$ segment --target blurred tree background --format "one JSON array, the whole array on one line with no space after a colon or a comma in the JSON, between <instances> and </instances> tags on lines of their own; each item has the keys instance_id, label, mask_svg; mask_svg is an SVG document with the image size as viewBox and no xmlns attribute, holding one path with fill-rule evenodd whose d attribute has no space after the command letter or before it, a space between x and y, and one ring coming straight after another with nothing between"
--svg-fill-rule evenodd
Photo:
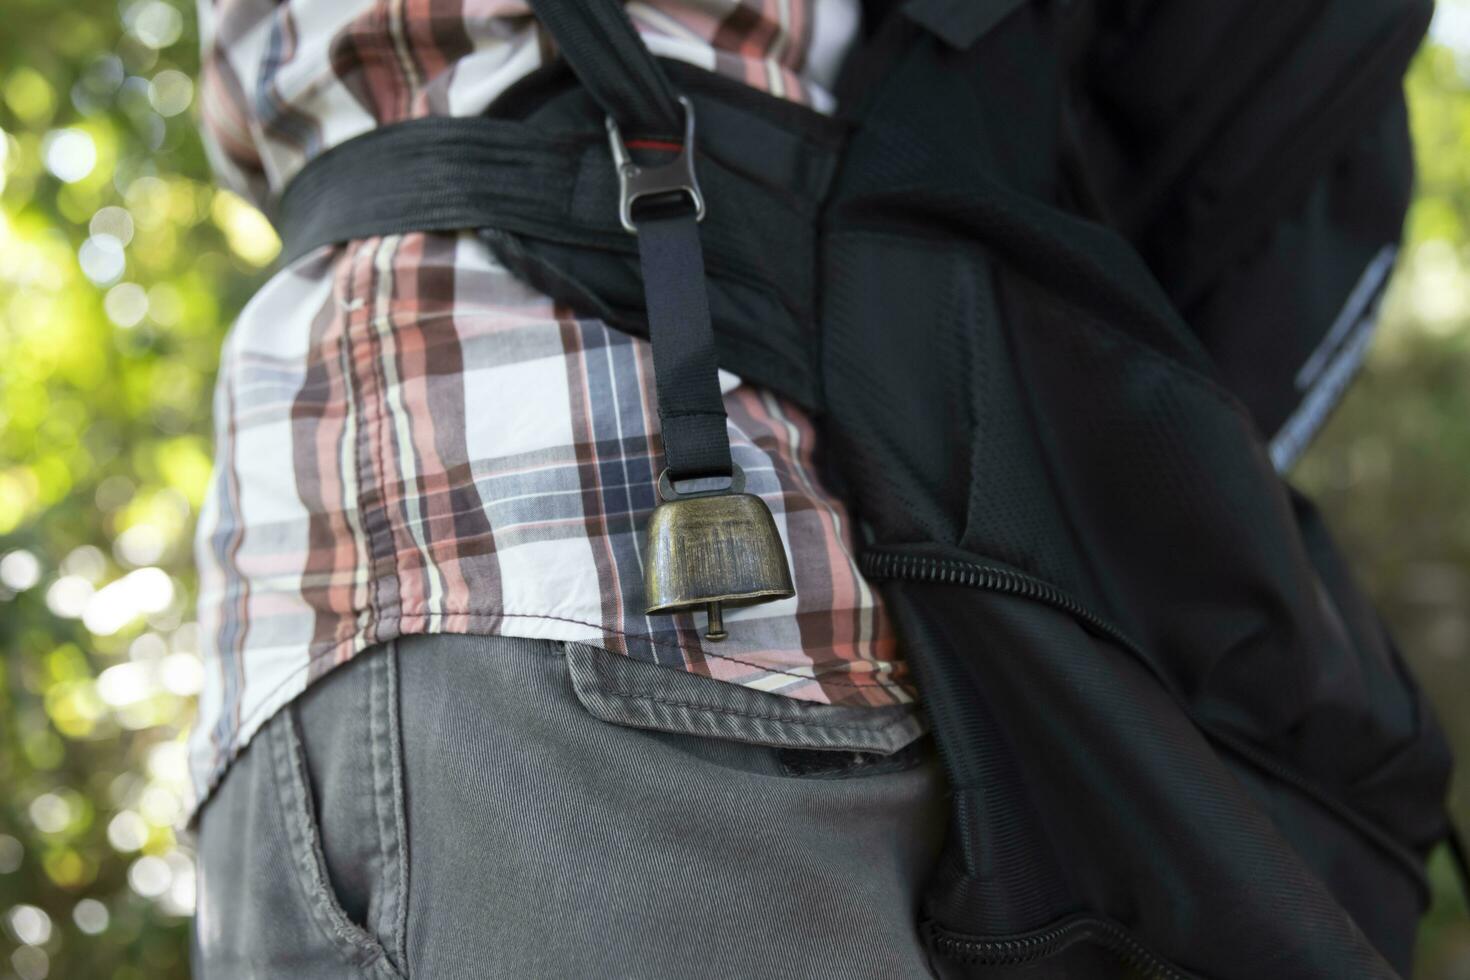
<instances>
[{"instance_id":1,"label":"blurred tree background","mask_svg":"<svg viewBox=\"0 0 1470 980\"><path fill-rule=\"evenodd\" d=\"M189 918L194 902L194 866L173 831L186 791L184 736L200 681L189 536L210 469L209 406L218 348L229 323L279 248L266 220L236 197L213 189L194 125L195 17L186 0L6 0L0 26L0 554L0 927L0 978L186 978Z\"/></svg>"},{"instance_id":2,"label":"blurred tree background","mask_svg":"<svg viewBox=\"0 0 1470 980\"><path fill-rule=\"evenodd\" d=\"M197 39L192 12L182 0L6 0L0 35L0 851L0 979L187 977L187 921L195 899L192 859L173 831L186 791L183 739L200 681L189 536L209 472L209 394L223 333L280 248L265 219L234 195L213 188L192 119ZM1321 502L1418 670L1463 759L1470 759L1470 302L1470 2L1442 0L1430 43L1415 63L1408 87L1422 177L1398 271L1365 374L1293 478ZM1432 868L1436 899L1422 937L1419 976L1428 980L1470 980L1470 927L1447 860L1439 854ZM1462 778L1453 798L1461 826L1470 826L1470 789Z\"/></svg>"}]
</instances>

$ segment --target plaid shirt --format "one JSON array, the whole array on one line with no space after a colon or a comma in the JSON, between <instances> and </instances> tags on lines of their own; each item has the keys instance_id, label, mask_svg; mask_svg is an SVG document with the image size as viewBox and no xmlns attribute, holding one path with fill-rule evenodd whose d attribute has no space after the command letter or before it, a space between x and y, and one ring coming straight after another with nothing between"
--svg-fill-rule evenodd
<instances>
[{"instance_id":1,"label":"plaid shirt","mask_svg":"<svg viewBox=\"0 0 1470 980\"><path fill-rule=\"evenodd\" d=\"M644 616L642 533L654 504L661 453L648 344L558 306L507 273L473 235L407 234L319 250L278 273L244 309L226 344L216 394L217 468L196 538L207 679L190 751L200 801L263 722L313 681L365 648L409 633L458 632L573 640L781 695L829 704L886 705L912 699L887 617L854 565L849 517L816 475L813 426L796 406L723 374L733 456L747 475L747 489L769 503L791 560L796 598L730 611L728 640L706 644L692 615ZM265 207L312 155L383 123L430 114L474 114L551 56L548 41L520 2L499 0L201 0L205 61L201 95L207 141L220 176ZM650 48L825 110L826 88L856 27L857 0L659 0L628 5Z\"/></svg>"}]
</instances>

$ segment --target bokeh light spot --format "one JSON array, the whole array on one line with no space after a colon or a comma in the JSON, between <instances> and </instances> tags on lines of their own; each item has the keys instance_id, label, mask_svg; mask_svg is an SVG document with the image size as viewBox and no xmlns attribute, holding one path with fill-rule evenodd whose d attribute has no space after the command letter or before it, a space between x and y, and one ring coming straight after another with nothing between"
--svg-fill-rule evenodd
<instances>
[{"instance_id":1,"label":"bokeh light spot","mask_svg":"<svg viewBox=\"0 0 1470 980\"><path fill-rule=\"evenodd\" d=\"M164 48L176 42L182 34L183 20L181 13L171 5L161 0L143 0L126 7L123 16L124 24L130 34L148 48L156 50Z\"/></svg>"},{"instance_id":2,"label":"bokeh light spot","mask_svg":"<svg viewBox=\"0 0 1470 980\"><path fill-rule=\"evenodd\" d=\"M129 645L128 654L130 660L140 663L148 663L162 660L168 654L168 646L164 638L156 632L149 631L140 635Z\"/></svg>"},{"instance_id":3,"label":"bokeh light spot","mask_svg":"<svg viewBox=\"0 0 1470 980\"><path fill-rule=\"evenodd\" d=\"M157 898L167 891L172 883L173 873L167 862L156 856L146 855L133 862L128 871L128 882L133 891L144 898Z\"/></svg>"},{"instance_id":4,"label":"bokeh light spot","mask_svg":"<svg viewBox=\"0 0 1470 980\"><path fill-rule=\"evenodd\" d=\"M162 531L156 525L149 523L140 523L126 529L117 538L114 543L114 552L123 563L136 567L155 564L163 557L168 542Z\"/></svg>"},{"instance_id":5,"label":"bokeh light spot","mask_svg":"<svg viewBox=\"0 0 1470 980\"><path fill-rule=\"evenodd\" d=\"M130 810L122 810L108 824L107 833L108 841L114 849L122 853L130 853L140 850L148 840L149 828L146 821L137 812Z\"/></svg>"},{"instance_id":6,"label":"bokeh light spot","mask_svg":"<svg viewBox=\"0 0 1470 980\"><path fill-rule=\"evenodd\" d=\"M51 937L51 916L46 914L46 909L37 908L33 905L16 905L6 917L6 925L17 942L29 946L39 946Z\"/></svg>"},{"instance_id":7,"label":"bokeh light spot","mask_svg":"<svg viewBox=\"0 0 1470 980\"><path fill-rule=\"evenodd\" d=\"M73 919L79 929L84 933L90 935L99 935L107 930L110 920L110 915L106 906L96 899L87 898L79 901L73 909Z\"/></svg>"},{"instance_id":8,"label":"bokeh light spot","mask_svg":"<svg viewBox=\"0 0 1470 980\"><path fill-rule=\"evenodd\" d=\"M49 974L50 961L47 952L35 946L22 946L14 951L11 956L11 964L19 980L44 980Z\"/></svg>"},{"instance_id":9,"label":"bokeh light spot","mask_svg":"<svg viewBox=\"0 0 1470 980\"><path fill-rule=\"evenodd\" d=\"M242 198L228 191L220 191L214 197L211 206L211 214L214 221L224 234L232 251L241 258L253 265L263 267L273 260L280 253L281 243L267 218Z\"/></svg>"},{"instance_id":10,"label":"bokeh light spot","mask_svg":"<svg viewBox=\"0 0 1470 980\"><path fill-rule=\"evenodd\" d=\"M5 102L16 116L25 122L34 124L50 117L55 107L55 95L51 86L39 72L29 68L20 68L11 75L4 88Z\"/></svg>"},{"instance_id":11,"label":"bokeh light spot","mask_svg":"<svg viewBox=\"0 0 1470 980\"><path fill-rule=\"evenodd\" d=\"M91 281L98 285L109 285L121 277L126 267L126 259L123 246L118 240L110 235L103 234L90 236L81 246L78 252L78 261L83 272Z\"/></svg>"},{"instance_id":12,"label":"bokeh light spot","mask_svg":"<svg viewBox=\"0 0 1470 980\"><path fill-rule=\"evenodd\" d=\"M97 163L97 147L92 137L86 132L76 129L60 129L48 133L42 142L42 157L47 170L60 180L67 183L75 183L89 176Z\"/></svg>"},{"instance_id":13,"label":"bokeh light spot","mask_svg":"<svg viewBox=\"0 0 1470 980\"><path fill-rule=\"evenodd\" d=\"M104 309L109 319L119 328L128 329L134 327L143 320L148 311L148 293L137 283L124 282L112 287L105 296Z\"/></svg>"},{"instance_id":14,"label":"bokeh light spot","mask_svg":"<svg viewBox=\"0 0 1470 980\"><path fill-rule=\"evenodd\" d=\"M122 207L111 205L99 209L93 216L89 224L89 230L92 235L106 234L116 239L121 245L126 246L131 242L134 234L134 222L128 210Z\"/></svg>"},{"instance_id":15,"label":"bokeh light spot","mask_svg":"<svg viewBox=\"0 0 1470 980\"><path fill-rule=\"evenodd\" d=\"M129 662L115 665L104 670L97 680L98 695L108 705L116 708L129 706L152 696L156 692L153 671L148 664Z\"/></svg>"},{"instance_id":16,"label":"bokeh light spot","mask_svg":"<svg viewBox=\"0 0 1470 980\"><path fill-rule=\"evenodd\" d=\"M174 824L180 815L181 805L179 798L174 792L163 786L155 784L144 789L139 799L139 809L145 819L155 826L170 827Z\"/></svg>"},{"instance_id":17,"label":"bokeh light spot","mask_svg":"<svg viewBox=\"0 0 1470 980\"><path fill-rule=\"evenodd\" d=\"M24 846L15 838L8 835L0 834L0 874L11 874L20 868L24 855Z\"/></svg>"},{"instance_id":18,"label":"bokeh light spot","mask_svg":"<svg viewBox=\"0 0 1470 980\"><path fill-rule=\"evenodd\" d=\"M52 924L49 915L42 909L36 906L27 904L20 904L11 908L6 919L8 930L16 941L25 945L41 945L47 942L51 936Z\"/></svg>"},{"instance_id":19,"label":"bokeh light spot","mask_svg":"<svg viewBox=\"0 0 1470 980\"><path fill-rule=\"evenodd\" d=\"M98 590L89 598L82 617L84 625L95 635L106 636L117 632L138 616L158 613L168 608L175 595L174 585L167 573L156 567L144 567L131 572Z\"/></svg>"},{"instance_id":20,"label":"bokeh light spot","mask_svg":"<svg viewBox=\"0 0 1470 980\"><path fill-rule=\"evenodd\" d=\"M74 575L63 575L53 582L46 592L46 603L49 610L55 615L64 619L77 619L82 616L94 591L92 584L80 576Z\"/></svg>"},{"instance_id":21,"label":"bokeh light spot","mask_svg":"<svg viewBox=\"0 0 1470 980\"><path fill-rule=\"evenodd\" d=\"M0 584L15 592L23 592L36 585L41 575L41 565L36 556L28 550L18 549L5 554L0 560Z\"/></svg>"},{"instance_id":22,"label":"bokeh light spot","mask_svg":"<svg viewBox=\"0 0 1470 980\"><path fill-rule=\"evenodd\" d=\"M147 769L152 778L164 783L182 784L187 778L187 748L183 742L175 740L158 743L150 749L147 761Z\"/></svg>"},{"instance_id":23,"label":"bokeh light spot","mask_svg":"<svg viewBox=\"0 0 1470 980\"><path fill-rule=\"evenodd\" d=\"M128 477L120 475L106 477L98 486L94 496L97 507L104 511L114 510L128 503L135 493L136 486Z\"/></svg>"},{"instance_id":24,"label":"bokeh light spot","mask_svg":"<svg viewBox=\"0 0 1470 980\"><path fill-rule=\"evenodd\" d=\"M149 101L154 110L163 117L172 117L185 111L192 101L194 88L191 79L183 73L172 69L166 69L154 76L149 85Z\"/></svg>"},{"instance_id":25,"label":"bokeh light spot","mask_svg":"<svg viewBox=\"0 0 1470 980\"><path fill-rule=\"evenodd\" d=\"M196 695L202 690L204 677L202 662L195 653L177 653L167 656L162 665L162 683L167 691L181 697L190 697Z\"/></svg>"},{"instance_id":26,"label":"bokeh light spot","mask_svg":"<svg viewBox=\"0 0 1470 980\"><path fill-rule=\"evenodd\" d=\"M55 834L63 832L71 822L72 816L71 807L63 797L54 793L44 793L34 799L28 808L28 814L35 827L44 833Z\"/></svg>"},{"instance_id":27,"label":"bokeh light spot","mask_svg":"<svg viewBox=\"0 0 1470 980\"><path fill-rule=\"evenodd\" d=\"M168 283L158 283L148 289L148 298L150 313L154 321L163 326L173 326L179 323L183 310L183 301L178 289Z\"/></svg>"},{"instance_id":28,"label":"bokeh light spot","mask_svg":"<svg viewBox=\"0 0 1470 980\"><path fill-rule=\"evenodd\" d=\"M162 897L160 904L165 913L177 916L189 916L195 912L196 902L196 869L193 861L180 851L175 850L166 855L165 859L172 873L172 878L169 888Z\"/></svg>"},{"instance_id":29,"label":"bokeh light spot","mask_svg":"<svg viewBox=\"0 0 1470 980\"><path fill-rule=\"evenodd\" d=\"M88 864L76 851L68 848L64 850L50 852L43 858L43 866L48 878L65 889L75 887L87 881L89 873Z\"/></svg>"},{"instance_id":30,"label":"bokeh light spot","mask_svg":"<svg viewBox=\"0 0 1470 980\"><path fill-rule=\"evenodd\" d=\"M81 576L94 586L107 574L107 560L101 549L94 545L88 544L73 548L63 559L60 567L63 573Z\"/></svg>"}]
</instances>

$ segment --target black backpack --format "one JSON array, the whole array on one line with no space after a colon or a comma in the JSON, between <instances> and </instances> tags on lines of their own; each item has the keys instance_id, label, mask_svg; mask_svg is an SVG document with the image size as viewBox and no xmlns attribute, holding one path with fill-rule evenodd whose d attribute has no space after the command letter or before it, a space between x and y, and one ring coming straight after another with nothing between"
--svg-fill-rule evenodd
<instances>
[{"instance_id":1,"label":"black backpack","mask_svg":"<svg viewBox=\"0 0 1470 980\"><path fill-rule=\"evenodd\" d=\"M646 52L615 0L535 0L568 62L539 71L496 104L493 118L420 120L378 130L317 157L286 191L279 217L289 256L331 241L406 230L479 229L503 263L562 303L653 339L666 441L718 468L718 438L689 420L707 407L713 360L819 415L832 477L861 521L863 570L880 584L919 682L954 792L949 841L917 919L940 977L1388 978L1408 973L1417 921L1428 901L1422 861L1450 832L1444 806L1449 754L1424 699L1310 505L1279 477L1327 412L1361 356L1400 233L1412 172L1399 80L1431 13L1428 0L917 0L867 3L869 34L846 68L836 120ZM649 146L650 203L694 222L681 162L691 148L706 216L693 238L706 272L699 295L622 229L605 116L623 141Z\"/></svg>"}]
</instances>

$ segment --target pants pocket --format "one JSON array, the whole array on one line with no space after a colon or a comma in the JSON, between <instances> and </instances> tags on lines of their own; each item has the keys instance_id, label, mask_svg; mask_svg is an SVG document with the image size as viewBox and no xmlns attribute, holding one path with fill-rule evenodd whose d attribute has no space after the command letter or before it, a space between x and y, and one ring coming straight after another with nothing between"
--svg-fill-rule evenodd
<instances>
[{"instance_id":1,"label":"pants pocket","mask_svg":"<svg viewBox=\"0 0 1470 980\"><path fill-rule=\"evenodd\" d=\"M871 707L828 705L782 697L684 671L671 669L572 641L563 647L573 690L582 707L601 720L621 726L766 746L780 750L780 760L788 776L833 778L884 772L917 764L919 756L911 747L927 731L923 717L914 705Z\"/></svg>"},{"instance_id":2,"label":"pants pocket","mask_svg":"<svg viewBox=\"0 0 1470 980\"><path fill-rule=\"evenodd\" d=\"M289 976L306 980L401 980L406 845L402 843L402 817L383 835L379 818L402 799L393 791L401 775L392 650L367 651L326 678L264 725L201 813L198 837L200 877L199 904L194 926L193 970L195 977ZM384 857L354 863L352 847ZM333 831L331 847L324 846L324 828Z\"/></svg>"},{"instance_id":3,"label":"pants pocket","mask_svg":"<svg viewBox=\"0 0 1470 980\"><path fill-rule=\"evenodd\" d=\"M295 712L287 710L278 718L268 742L275 774L275 782L286 832L286 841L293 870L304 893L308 911L328 940L348 962L362 969L368 976L396 980L401 977L378 938L346 913L329 873L299 723Z\"/></svg>"},{"instance_id":4,"label":"pants pocket","mask_svg":"<svg viewBox=\"0 0 1470 980\"><path fill-rule=\"evenodd\" d=\"M680 732L644 728L658 716L608 713L628 698L591 698L582 665L600 662L554 641L500 637L436 636L405 639L399 657L401 720L410 854L408 973L437 980L520 980L524 978L798 977L826 980L928 976L912 919L919 888L931 870L944 828L943 780L931 755L908 769L864 778L802 778L779 763L782 753L804 751L712 737L711 716L726 718L707 697L733 685L657 666L659 686L634 689L637 702L686 711ZM583 695L615 724L588 710L574 688L572 663L577 662ZM833 757L857 755L834 742L822 754Z\"/></svg>"}]
</instances>

